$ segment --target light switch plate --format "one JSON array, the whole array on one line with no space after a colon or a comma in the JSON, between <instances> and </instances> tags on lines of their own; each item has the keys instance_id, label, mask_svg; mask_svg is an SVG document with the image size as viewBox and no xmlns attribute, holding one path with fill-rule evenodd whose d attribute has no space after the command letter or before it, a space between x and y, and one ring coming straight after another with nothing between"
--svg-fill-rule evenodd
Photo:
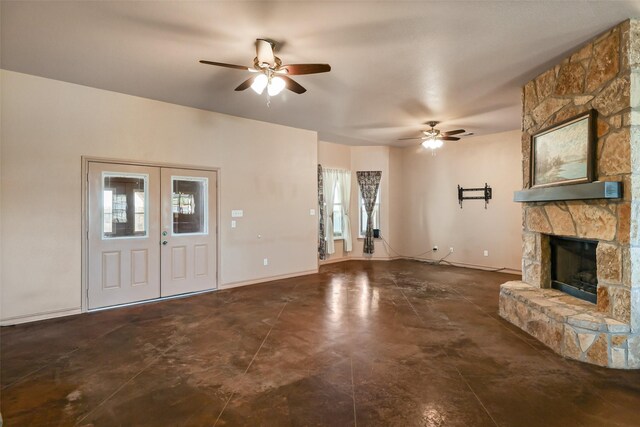
<instances>
[{"instance_id":1,"label":"light switch plate","mask_svg":"<svg viewBox=\"0 0 640 427\"><path fill-rule=\"evenodd\" d=\"M231 215L234 219L235 218L243 217L243 210L233 210L231 211Z\"/></svg>"},{"instance_id":2,"label":"light switch plate","mask_svg":"<svg viewBox=\"0 0 640 427\"><path fill-rule=\"evenodd\" d=\"M311 215L309 216L314 216L315 214L315 209L310 209L309 214Z\"/></svg>"}]
</instances>

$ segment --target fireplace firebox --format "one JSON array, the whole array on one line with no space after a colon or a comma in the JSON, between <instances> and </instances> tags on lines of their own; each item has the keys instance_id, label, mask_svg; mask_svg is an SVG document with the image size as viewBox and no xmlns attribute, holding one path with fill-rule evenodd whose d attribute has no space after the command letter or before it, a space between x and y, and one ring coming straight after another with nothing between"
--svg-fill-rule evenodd
<instances>
[{"instance_id":1,"label":"fireplace firebox","mask_svg":"<svg viewBox=\"0 0 640 427\"><path fill-rule=\"evenodd\" d=\"M573 296L592 303L597 304L597 270L596 253L597 241L550 236L551 260L551 283L552 287Z\"/></svg>"}]
</instances>

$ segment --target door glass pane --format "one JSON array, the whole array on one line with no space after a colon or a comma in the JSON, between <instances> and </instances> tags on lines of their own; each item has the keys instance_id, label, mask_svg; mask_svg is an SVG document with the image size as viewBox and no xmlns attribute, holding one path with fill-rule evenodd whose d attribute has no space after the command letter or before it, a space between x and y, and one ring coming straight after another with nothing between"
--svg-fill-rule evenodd
<instances>
[{"instance_id":1,"label":"door glass pane","mask_svg":"<svg viewBox=\"0 0 640 427\"><path fill-rule=\"evenodd\" d=\"M146 197L147 175L136 175L130 174L124 175L105 173L103 177L103 238L133 237L146 237L147 221L146 215L148 202Z\"/></svg>"},{"instance_id":2,"label":"door glass pane","mask_svg":"<svg viewBox=\"0 0 640 427\"><path fill-rule=\"evenodd\" d=\"M207 193L208 182L207 178L176 177L172 177L172 206L173 228L173 234L207 234Z\"/></svg>"}]
</instances>

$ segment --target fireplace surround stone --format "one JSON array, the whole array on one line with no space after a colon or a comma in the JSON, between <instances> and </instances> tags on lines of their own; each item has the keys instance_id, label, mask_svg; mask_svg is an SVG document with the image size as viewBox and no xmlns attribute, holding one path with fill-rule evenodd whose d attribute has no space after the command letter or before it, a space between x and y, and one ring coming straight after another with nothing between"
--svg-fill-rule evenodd
<instances>
[{"instance_id":1,"label":"fireplace surround stone","mask_svg":"<svg viewBox=\"0 0 640 427\"><path fill-rule=\"evenodd\" d=\"M500 315L529 333L565 357L612 368L640 368L640 229L638 221L640 213L640 21L630 18L588 42L566 58L525 85L522 92L523 108L522 125L523 189L529 188L530 148L531 136L541 130L591 109L597 110L597 135L596 176L598 181L617 181L623 183L623 197L616 199L576 200L523 203L523 240L522 281L505 283L500 290ZM596 258L598 282L597 305L585 302L551 288L551 277L549 235L587 239L597 241Z\"/></svg>"}]
</instances>

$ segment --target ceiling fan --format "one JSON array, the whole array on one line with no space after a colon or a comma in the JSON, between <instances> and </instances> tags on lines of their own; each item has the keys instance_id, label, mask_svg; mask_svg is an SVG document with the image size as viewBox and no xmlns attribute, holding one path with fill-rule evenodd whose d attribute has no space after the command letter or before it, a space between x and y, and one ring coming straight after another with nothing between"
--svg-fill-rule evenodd
<instances>
[{"instance_id":1,"label":"ceiling fan","mask_svg":"<svg viewBox=\"0 0 640 427\"><path fill-rule=\"evenodd\" d=\"M293 75L299 75L329 72L332 68L327 64L293 64L283 65L281 59L274 55L275 43L269 40L263 39L256 39L256 56L253 62L253 67L248 67L244 66L204 60L199 60L200 63L247 71L251 72L255 74L235 88L235 91L243 91L250 87L258 94L262 94L266 87L269 96L274 96L280 93L285 88L295 93L302 94L307 90L288 76Z\"/></svg>"},{"instance_id":2,"label":"ceiling fan","mask_svg":"<svg viewBox=\"0 0 640 427\"><path fill-rule=\"evenodd\" d=\"M453 136L467 132L463 129L459 129L443 132L442 132L434 127L440 123L437 121L430 121L425 123L430 127L430 129L421 131L424 135L420 137L402 138L398 140L422 140L422 146L434 150L443 146L443 141L457 141L461 138Z\"/></svg>"}]
</instances>

